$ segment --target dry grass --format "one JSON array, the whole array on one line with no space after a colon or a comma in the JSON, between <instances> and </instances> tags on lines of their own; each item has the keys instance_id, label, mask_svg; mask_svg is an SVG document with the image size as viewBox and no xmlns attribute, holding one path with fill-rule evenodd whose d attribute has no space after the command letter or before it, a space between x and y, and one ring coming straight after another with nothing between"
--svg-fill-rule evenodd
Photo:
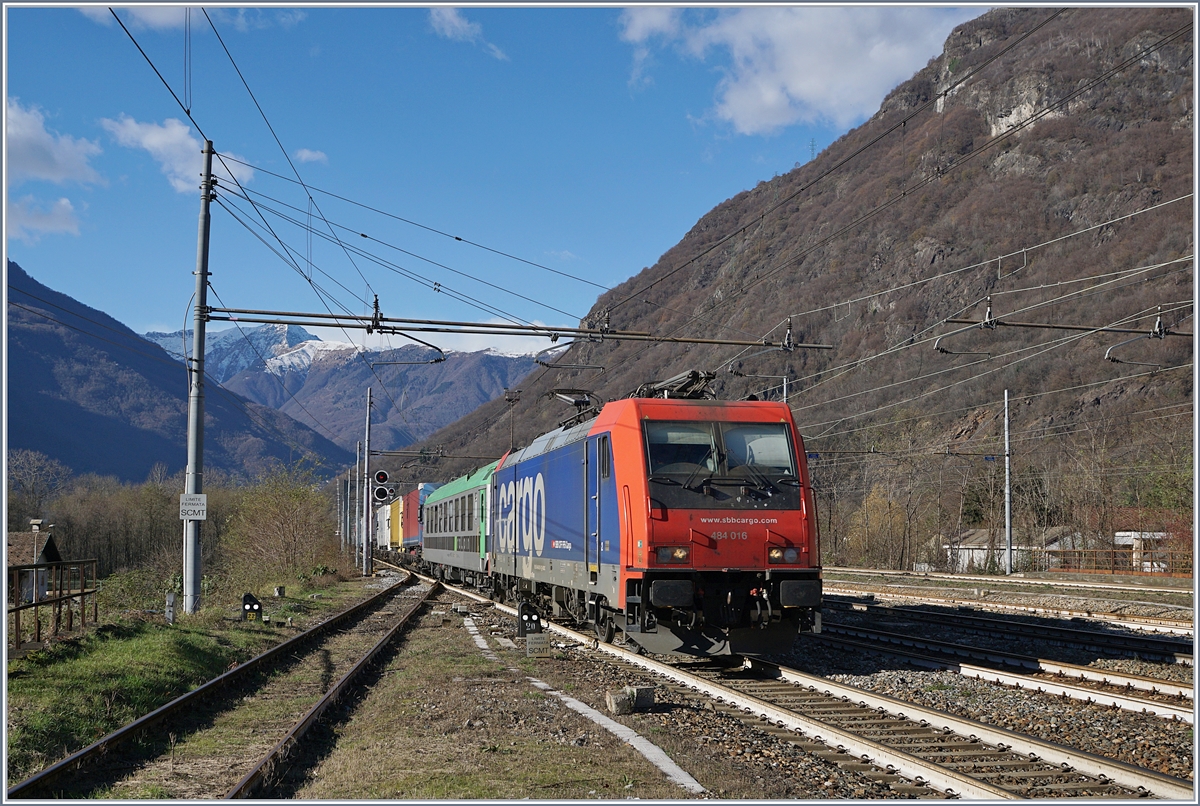
<instances>
[{"instance_id":1,"label":"dry grass","mask_svg":"<svg viewBox=\"0 0 1200 806\"><path fill-rule=\"evenodd\" d=\"M326 737L323 759L309 772L308 780L287 792L298 798L437 799L579 799L612 798L675 799L689 796L629 746L528 683L527 676L552 676L554 659L529 660L510 652L501 655L501 664L485 659L455 614L450 630L441 626L448 609L442 606L425 615L417 628L410 631L366 698L356 708L352 719L334 727Z\"/></svg>"},{"instance_id":2,"label":"dry grass","mask_svg":"<svg viewBox=\"0 0 1200 806\"><path fill-rule=\"evenodd\" d=\"M654 684L639 673L605 664L582 648L557 650L552 658L527 659L522 651L506 650L488 638L500 662L487 660L462 625L462 619L444 603L435 606L404 639L395 656L382 666L364 699L342 713L339 723L322 727L319 736L274 795L308 799L546 799L550 800L731 798L764 800L822 797L896 797L887 788L809 756L789 744L741 724L738 719L659 687L653 709L624 716L607 715L604 692L628 684ZM653 743L709 791L698 797L679 787L631 747L529 682L532 676L628 726ZM512 621L483 606L471 606L480 631L512 635Z\"/></svg>"}]
</instances>

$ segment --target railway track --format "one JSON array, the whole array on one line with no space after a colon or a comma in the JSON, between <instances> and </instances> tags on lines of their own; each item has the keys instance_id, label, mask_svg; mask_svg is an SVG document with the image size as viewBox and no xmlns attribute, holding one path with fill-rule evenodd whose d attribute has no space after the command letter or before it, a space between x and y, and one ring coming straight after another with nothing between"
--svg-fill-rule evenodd
<instances>
[{"instance_id":1,"label":"railway track","mask_svg":"<svg viewBox=\"0 0 1200 806\"><path fill-rule=\"evenodd\" d=\"M1188 620L1170 618L1111 613L1087 609L1080 610L1046 605L1024 605L998 602L979 598L945 596L932 593L930 588L913 588L911 592L898 592L893 589L883 590L875 588L850 588L840 587L835 583L826 582L823 589L824 594L851 597L869 596L874 598L907 601L915 600L952 607L967 607L1000 612L1019 613L1101 621L1112 626L1184 636L1194 635L1194 624Z\"/></svg>"},{"instance_id":2,"label":"railway track","mask_svg":"<svg viewBox=\"0 0 1200 806\"><path fill-rule=\"evenodd\" d=\"M1189 781L931 709L756 660L737 670L697 663L689 671L602 644L597 648L616 655L627 663L655 673L745 714L769 731L814 752L827 753L837 763L888 783L893 789L910 794L920 793L920 787L931 787L949 796L989 799L1072 797L1130 798L1148 796L1191 800L1192 786ZM897 785L896 775L908 780Z\"/></svg>"},{"instance_id":3,"label":"railway track","mask_svg":"<svg viewBox=\"0 0 1200 806\"><path fill-rule=\"evenodd\" d=\"M846 685L757 660L733 669L703 661L686 664L668 664L613 645L598 643L593 637L549 622L548 629L614 657L619 662L652 673L675 687L712 700L716 707L731 712L772 734L847 769L852 769L887 785L897 793L912 796L947 796L978 799L1081 797L1113 798L1154 797L1191 800L1193 789L1190 781ZM503 611L515 617L515 609L497 605Z\"/></svg>"},{"instance_id":4,"label":"railway track","mask_svg":"<svg viewBox=\"0 0 1200 806\"><path fill-rule=\"evenodd\" d=\"M353 686L354 680L382 652L439 586L412 587L412 576L310 630L275 647L96 742L8 790L7 797L95 797L180 799L250 797L266 782L309 727Z\"/></svg>"},{"instance_id":5,"label":"railway track","mask_svg":"<svg viewBox=\"0 0 1200 806\"><path fill-rule=\"evenodd\" d=\"M1086 581L1075 579L1065 579L1026 577L1015 574L1002 577L983 575L956 574L932 572L909 572L824 566L823 571L827 578L849 576L900 580L904 582L915 581L926 582L935 581L980 583L986 585L1001 584L1017 588L1030 587L1070 588L1088 590L1192 595L1191 587L1172 587L1147 576L1145 584L1125 582Z\"/></svg>"},{"instance_id":6,"label":"railway track","mask_svg":"<svg viewBox=\"0 0 1200 806\"><path fill-rule=\"evenodd\" d=\"M1193 686L1168 681L985 649L826 622L820 635L804 636L802 640L817 640L859 650L898 658L915 667L952 670L961 675L1024 689L1068 697L1078 700L1194 723ZM963 657L986 664L981 666L962 662Z\"/></svg>"},{"instance_id":7,"label":"railway track","mask_svg":"<svg viewBox=\"0 0 1200 806\"><path fill-rule=\"evenodd\" d=\"M964 631L994 636L1019 638L1034 635L1040 640L1055 642L1120 656L1135 657L1153 657L1167 662L1191 666L1193 662L1193 641L1174 636L1108 632L1040 623L1035 625L970 614L959 611L931 611L908 606L901 610L873 604L850 601L826 600L825 609L852 610L951 627Z\"/></svg>"},{"instance_id":8,"label":"railway track","mask_svg":"<svg viewBox=\"0 0 1200 806\"><path fill-rule=\"evenodd\" d=\"M703 670L701 676L732 692L735 705L775 722L839 743L878 767L890 767L951 794L966 798L1135 797L1149 795L1167 798L1192 798L1191 782L884 696L765 662L753 661L736 670Z\"/></svg>"}]
</instances>

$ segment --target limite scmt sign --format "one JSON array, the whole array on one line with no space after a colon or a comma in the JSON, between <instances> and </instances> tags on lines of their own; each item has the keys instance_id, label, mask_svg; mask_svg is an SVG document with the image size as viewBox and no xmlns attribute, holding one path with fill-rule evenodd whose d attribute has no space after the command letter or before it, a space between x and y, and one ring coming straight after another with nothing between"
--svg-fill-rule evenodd
<instances>
[{"instance_id":1,"label":"limite scmt sign","mask_svg":"<svg viewBox=\"0 0 1200 806\"><path fill-rule=\"evenodd\" d=\"M206 520L206 515L207 501L206 494L180 494L180 514L179 516L181 520Z\"/></svg>"}]
</instances>

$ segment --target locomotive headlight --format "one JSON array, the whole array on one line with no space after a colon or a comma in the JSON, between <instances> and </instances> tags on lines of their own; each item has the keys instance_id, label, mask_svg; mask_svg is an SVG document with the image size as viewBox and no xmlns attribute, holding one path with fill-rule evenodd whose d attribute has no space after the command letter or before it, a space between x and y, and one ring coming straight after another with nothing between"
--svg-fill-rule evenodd
<instances>
[{"instance_id":1,"label":"locomotive headlight","mask_svg":"<svg viewBox=\"0 0 1200 806\"><path fill-rule=\"evenodd\" d=\"M690 560L690 546L677 546L675 547L657 547L655 553L656 559L659 564L687 564Z\"/></svg>"},{"instance_id":2,"label":"locomotive headlight","mask_svg":"<svg viewBox=\"0 0 1200 806\"><path fill-rule=\"evenodd\" d=\"M773 546L768 549L768 563L794 563L798 560L799 553L797 549L792 547L786 548Z\"/></svg>"}]
</instances>

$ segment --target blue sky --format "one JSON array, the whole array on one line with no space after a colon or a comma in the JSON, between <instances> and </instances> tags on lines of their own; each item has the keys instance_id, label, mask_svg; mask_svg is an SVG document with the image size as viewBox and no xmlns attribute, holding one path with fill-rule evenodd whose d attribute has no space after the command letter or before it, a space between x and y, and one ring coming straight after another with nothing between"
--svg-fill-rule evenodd
<instances>
[{"instance_id":1,"label":"blue sky","mask_svg":"<svg viewBox=\"0 0 1200 806\"><path fill-rule=\"evenodd\" d=\"M374 293L387 316L575 325L601 292L651 265L715 205L801 163L874 113L887 92L935 57L953 26L983 13L984 7L844 6L558 8L410 7L206 9L254 97L250 95L201 9L178 7L129 6L115 9L154 67L104 7L6 7L5 252L38 280L143 332L189 327L199 208L200 128L228 162L260 208L253 208L224 181L212 218L210 305L271 310L366 313ZM429 339L447 349L539 350L546 342L445 336ZM292 169L313 189L313 236L305 229L311 206ZM321 332L323 338L363 340L362 331ZM331 225L340 239L374 257L352 252L328 238ZM154 69L192 113L193 125ZM273 230L247 228L262 215Z\"/></svg>"}]
</instances>

